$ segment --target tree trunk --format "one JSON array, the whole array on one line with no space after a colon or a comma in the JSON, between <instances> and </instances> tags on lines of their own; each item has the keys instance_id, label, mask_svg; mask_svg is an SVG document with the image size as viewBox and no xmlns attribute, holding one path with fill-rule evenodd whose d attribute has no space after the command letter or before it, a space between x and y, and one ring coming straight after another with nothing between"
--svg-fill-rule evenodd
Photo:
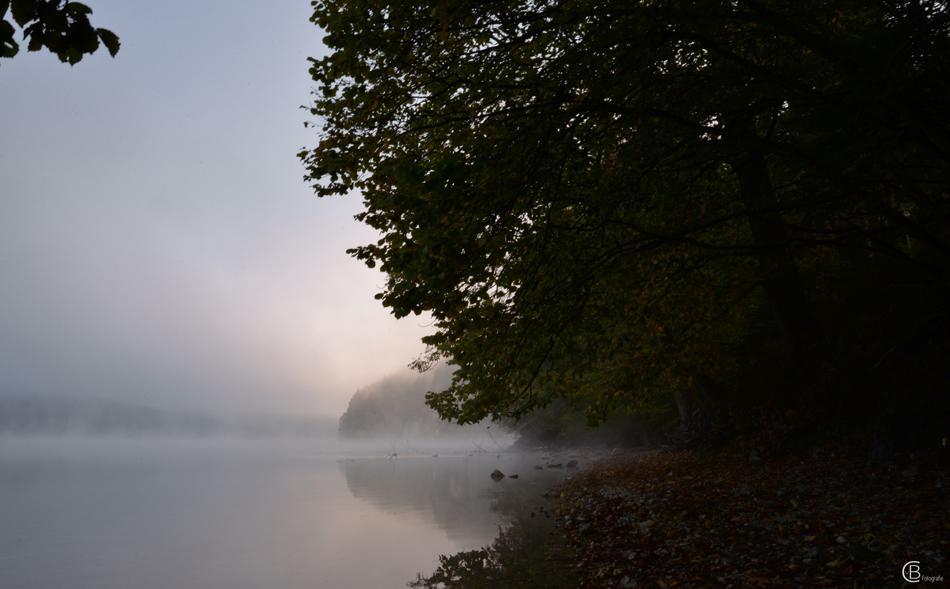
<instances>
[{"instance_id":1,"label":"tree trunk","mask_svg":"<svg viewBox=\"0 0 950 589\"><path fill-rule=\"evenodd\" d=\"M811 322L801 278L793 259L789 233L782 221L778 203L761 144L750 122L739 126L736 144L739 149L739 156L733 164L740 186L741 197L748 212L748 220L762 273L765 292L790 358L792 368L801 366L805 344Z\"/></svg>"},{"instance_id":2,"label":"tree trunk","mask_svg":"<svg viewBox=\"0 0 950 589\"><path fill-rule=\"evenodd\" d=\"M686 392L680 389L676 389L673 394L680 420L680 432L684 434L689 433L692 420L691 418L690 405Z\"/></svg>"}]
</instances>

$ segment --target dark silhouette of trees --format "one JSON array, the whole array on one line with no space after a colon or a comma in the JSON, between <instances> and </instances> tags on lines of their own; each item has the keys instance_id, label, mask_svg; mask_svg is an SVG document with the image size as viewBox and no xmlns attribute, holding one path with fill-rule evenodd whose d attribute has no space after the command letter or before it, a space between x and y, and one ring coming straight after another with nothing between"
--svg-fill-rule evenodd
<instances>
[{"instance_id":1,"label":"dark silhouette of trees","mask_svg":"<svg viewBox=\"0 0 950 589\"><path fill-rule=\"evenodd\" d=\"M112 31L102 28L94 28L89 19L92 9L84 3L62 0L0 0L0 58L11 58L19 53L20 45L16 40L14 22L21 28L29 51L38 51L44 48L54 54L62 61L73 65L79 62L85 55L95 53L102 43L113 58L120 49L119 39Z\"/></svg>"},{"instance_id":2,"label":"dark silhouette of trees","mask_svg":"<svg viewBox=\"0 0 950 589\"><path fill-rule=\"evenodd\" d=\"M452 386L427 400L442 416L469 423L487 417L519 417L562 396L585 408L594 422L616 411L663 412L678 406L686 422L716 414L735 423L735 410L762 403L787 414L851 403L901 347L931 334L930 359L946 360L946 302L950 283L950 118L950 13L945 3L899 0L778 2L569 0L413 2L327 0L314 2L313 22L325 31L329 55L312 61L311 74L318 85L311 111L322 128L317 146L300 154L318 197L361 192L367 209L357 217L382 233L379 240L350 252L389 275L380 299L397 316L430 312L436 327L418 367L446 357L459 366ZM892 363L890 375L909 371Z\"/></svg>"}]
</instances>

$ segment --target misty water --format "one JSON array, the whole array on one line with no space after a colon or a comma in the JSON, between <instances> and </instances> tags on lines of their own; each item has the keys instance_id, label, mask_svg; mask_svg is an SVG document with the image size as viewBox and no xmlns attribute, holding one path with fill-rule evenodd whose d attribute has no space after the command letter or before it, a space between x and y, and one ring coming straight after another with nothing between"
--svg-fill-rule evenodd
<instances>
[{"instance_id":1,"label":"misty water","mask_svg":"<svg viewBox=\"0 0 950 589\"><path fill-rule=\"evenodd\" d=\"M560 475L559 471L534 469L539 457L521 454L443 449L436 458L427 451L387 459L390 449L346 449L310 441L176 440L0 437L0 585L5 589L146 589L375 588L402 587L418 573L434 570L438 555L488 545L518 506L532 503ZM494 482L488 475L495 468L521 477Z\"/></svg>"}]
</instances>

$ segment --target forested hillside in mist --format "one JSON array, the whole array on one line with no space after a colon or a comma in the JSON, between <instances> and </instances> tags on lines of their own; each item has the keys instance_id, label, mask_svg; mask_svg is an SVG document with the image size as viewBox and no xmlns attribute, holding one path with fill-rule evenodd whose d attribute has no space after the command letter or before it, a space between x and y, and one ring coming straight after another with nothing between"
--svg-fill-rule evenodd
<instances>
[{"instance_id":1,"label":"forested hillside in mist","mask_svg":"<svg viewBox=\"0 0 950 589\"><path fill-rule=\"evenodd\" d=\"M347 409L340 418L339 431L341 437L352 438L383 436L397 437L416 436L449 435L485 429L479 426L462 427L440 419L436 412L426 405L425 396L428 391L444 390L451 383L452 367L441 365L425 373L406 372L390 376L359 390L352 396Z\"/></svg>"}]
</instances>

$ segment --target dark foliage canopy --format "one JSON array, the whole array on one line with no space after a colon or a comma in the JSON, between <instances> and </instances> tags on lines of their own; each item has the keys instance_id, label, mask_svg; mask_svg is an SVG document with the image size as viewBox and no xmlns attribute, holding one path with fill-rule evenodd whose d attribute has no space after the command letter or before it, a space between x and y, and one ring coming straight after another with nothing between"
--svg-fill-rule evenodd
<instances>
[{"instance_id":1,"label":"dark foliage canopy","mask_svg":"<svg viewBox=\"0 0 950 589\"><path fill-rule=\"evenodd\" d=\"M73 65L81 61L84 56L98 50L101 42L114 58L120 47L119 39L112 31L102 28L94 28L89 20L92 10L86 4L64 0L0 0L0 58L11 58L19 53L20 46L15 37L16 30L13 23L21 28L29 51L38 51L44 48L54 54L63 62ZM13 22L8 21L8 12Z\"/></svg>"},{"instance_id":2,"label":"dark foliage canopy","mask_svg":"<svg viewBox=\"0 0 950 589\"><path fill-rule=\"evenodd\" d=\"M312 61L311 74L317 85L311 110L321 131L315 148L300 153L317 196L361 194L367 208L357 217L381 233L379 241L350 250L356 257L387 272L388 282L378 297L397 316L428 313L436 320L421 367L446 356L459 367L450 389L428 395L428 402L444 416L469 423L487 416L517 418L562 396L584 407L594 421L618 410L663 410L685 394L692 408L712 398L812 398L857 384L892 354L896 342L913 339L941 318L940 303L948 295L950 188L950 15L946 3L908 0L806 0L802 2L699 0L537 0L451 1L317 0L311 20L325 31L329 55Z\"/></svg>"}]
</instances>

